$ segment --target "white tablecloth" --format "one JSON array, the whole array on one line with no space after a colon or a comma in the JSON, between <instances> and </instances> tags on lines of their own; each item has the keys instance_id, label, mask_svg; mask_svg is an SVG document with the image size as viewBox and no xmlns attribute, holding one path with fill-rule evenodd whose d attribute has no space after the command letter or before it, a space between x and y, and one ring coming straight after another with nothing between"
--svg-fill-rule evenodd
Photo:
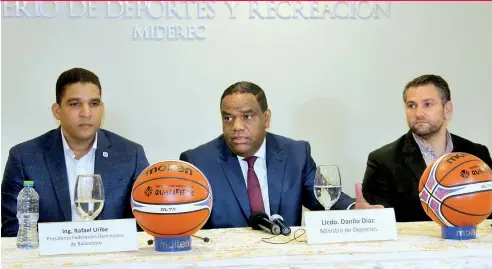
<instances>
[{"instance_id":1,"label":"white tablecloth","mask_svg":"<svg viewBox=\"0 0 492 269\"><path fill-rule=\"evenodd\" d=\"M138 251L130 252L48 256L39 256L39 250L20 250L15 247L15 238L2 238L2 268L78 268L82 269L95 268L139 269L170 268L307 268L348 268L380 269L421 268L439 269L443 268L492 269L492 221L486 221L479 226L477 239L464 241L445 240L440 237L440 228L434 223L430 222L398 224L398 240L388 241L308 245L304 236L287 244L267 244L260 239L270 237L262 231L255 231L248 228L232 229L202 230L197 234L212 239L209 243L194 239L191 251L179 253L162 253L154 251L154 247L147 244L147 240L153 238L143 232L139 234L140 245ZM270 240L278 243L288 241L287 237L281 236Z\"/></svg>"}]
</instances>

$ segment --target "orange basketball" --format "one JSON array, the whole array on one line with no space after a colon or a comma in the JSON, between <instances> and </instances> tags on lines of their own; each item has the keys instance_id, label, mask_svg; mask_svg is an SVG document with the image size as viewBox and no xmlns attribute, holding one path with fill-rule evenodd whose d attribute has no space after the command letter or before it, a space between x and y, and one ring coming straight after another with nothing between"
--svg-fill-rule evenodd
<instances>
[{"instance_id":1,"label":"orange basketball","mask_svg":"<svg viewBox=\"0 0 492 269\"><path fill-rule=\"evenodd\" d=\"M160 162L147 167L139 176L133 185L131 197L132 212L141 228L151 235L157 238L170 238L190 236L200 230L209 218L212 208L212 194L210 184L202 172L197 168L191 164L183 161L174 160Z\"/></svg>"},{"instance_id":2,"label":"orange basketball","mask_svg":"<svg viewBox=\"0 0 492 269\"><path fill-rule=\"evenodd\" d=\"M459 226L475 226L485 220L492 212L492 170L487 164L477 157L467 153L454 152L445 155L434 161L427 167L422 176L419 183L419 195L422 206L429 217L434 221L442 226L452 227Z\"/></svg>"}]
</instances>

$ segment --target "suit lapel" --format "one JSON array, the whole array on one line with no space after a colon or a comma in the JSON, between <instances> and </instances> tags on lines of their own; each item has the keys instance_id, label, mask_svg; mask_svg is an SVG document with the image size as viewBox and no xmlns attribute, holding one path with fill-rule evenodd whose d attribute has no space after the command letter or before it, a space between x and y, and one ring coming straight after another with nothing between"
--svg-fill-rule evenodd
<instances>
[{"instance_id":1,"label":"suit lapel","mask_svg":"<svg viewBox=\"0 0 492 269\"><path fill-rule=\"evenodd\" d=\"M282 191L282 187L284 179L284 175L286 162L286 156L282 152L282 148L277 142L272 134L267 133L266 138L266 154L267 174L268 188L270 207L271 214L277 214L279 210L280 202Z\"/></svg>"},{"instance_id":2,"label":"suit lapel","mask_svg":"<svg viewBox=\"0 0 492 269\"><path fill-rule=\"evenodd\" d=\"M103 182L103 186L105 190L112 184L111 181L110 172L111 163L110 161L114 155L110 148L111 145L105 134L100 130L98 132L98 138L97 147L95 155L94 173L100 175ZM103 207L103 210L96 219L103 219L103 216L106 210L105 211ZM107 193L107 191L104 192Z\"/></svg>"},{"instance_id":3,"label":"suit lapel","mask_svg":"<svg viewBox=\"0 0 492 269\"><path fill-rule=\"evenodd\" d=\"M416 180L419 181L423 173L426 168L425 162L416 142L415 141L411 132L406 135L403 149L405 162L410 169L413 173Z\"/></svg>"},{"instance_id":4,"label":"suit lapel","mask_svg":"<svg viewBox=\"0 0 492 269\"><path fill-rule=\"evenodd\" d=\"M245 180L243 175L236 155L233 154L225 143L225 141L221 138L222 150L222 154L220 158L221 167L234 194L238 202L245 217L248 218L251 214L251 209L248 196Z\"/></svg>"},{"instance_id":5,"label":"suit lapel","mask_svg":"<svg viewBox=\"0 0 492 269\"><path fill-rule=\"evenodd\" d=\"M53 134L51 139L48 139L47 145L50 149L49 151L45 152L44 156L47 167L55 194L62 211L64 217L66 221L71 221L71 204L68 181L65 159L63 148L61 133L61 129L59 127Z\"/></svg>"},{"instance_id":6,"label":"suit lapel","mask_svg":"<svg viewBox=\"0 0 492 269\"><path fill-rule=\"evenodd\" d=\"M467 149L466 145L463 145L462 140L460 138L453 134L451 134L451 138L453 145L453 146L452 152L466 152L467 150Z\"/></svg>"}]
</instances>

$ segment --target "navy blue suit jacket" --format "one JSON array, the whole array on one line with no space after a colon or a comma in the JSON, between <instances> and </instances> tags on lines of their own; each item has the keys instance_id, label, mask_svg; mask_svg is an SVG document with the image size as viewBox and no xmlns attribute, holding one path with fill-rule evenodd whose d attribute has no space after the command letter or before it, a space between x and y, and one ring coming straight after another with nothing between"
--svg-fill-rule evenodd
<instances>
[{"instance_id":1,"label":"navy blue suit jacket","mask_svg":"<svg viewBox=\"0 0 492 269\"><path fill-rule=\"evenodd\" d=\"M316 199L313 192L314 179L316 171L316 165L311 156L309 143L305 141L297 141L277 135L266 133L266 156L268 189L271 214L281 214L287 226L300 226L302 218L302 205L311 210L324 210L323 206ZM222 135L212 141L191 150L186 151L181 154L180 159L193 164L204 173L211 185L213 198L213 206L211 215L204 228L224 228L247 227L251 210L245 180L236 155L231 152ZM355 200L343 193L332 209L347 209Z\"/></svg>"},{"instance_id":2,"label":"navy blue suit jacket","mask_svg":"<svg viewBox=\"0 0 492 269\"><path fill-rule=\"evenodd\" d=\"M23 187L23 181L28 180L34 181L34 188L40 196L40 209L39 222L56 222L71 221L71 205L62 139L60 128L57 128L29 141L19 144L10 149L1 187L2 196L1 201L1 219L2 223L1 232L2 237L16 236L18 229L18 221L16 217L17 207L17 195ZM131 190L134 182L139 175L149 164L142 146L106 130L99 129L94 172L101 175L103 182L105 194L105 205L97 220L108 219L133 218L130 203ZM103 157L103 151L107 153L107 157Z\"/></svg>"}]
</instances>

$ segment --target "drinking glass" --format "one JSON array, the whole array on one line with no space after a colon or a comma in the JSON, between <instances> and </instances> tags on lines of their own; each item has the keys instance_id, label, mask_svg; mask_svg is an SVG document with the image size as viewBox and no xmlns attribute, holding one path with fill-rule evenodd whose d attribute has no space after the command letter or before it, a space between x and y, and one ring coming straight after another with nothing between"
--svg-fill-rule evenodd
<instances>
[{"instance_id":1,"label":"drinking glass","mask_svg":"<svg viewBox=\"0 0 492 269\"><path fill-rule=\"evenodd\" d=\"M75 190L74 199L77 213L83 221L90 221L95 219L101 212L104 206L104 188L102 180L100 174L87 174L83 175L78 175L75 185Z\"/></svg>"},{"instance_id":2,"label":"drinking glass","mask_svg":"<svg viewBox=\"0 0 492 269\"><path fill-rule=\"evenodd\" d=\"M321 165L317 167L316 172L314 186L314 193L317 200L324 206L325 210L329 210L338 200L341 194L341 178L338 166L336 165Z\"/></svg>"}]
</instances>

